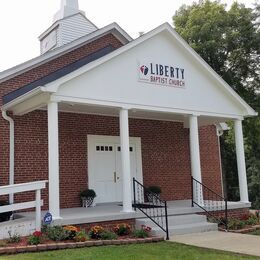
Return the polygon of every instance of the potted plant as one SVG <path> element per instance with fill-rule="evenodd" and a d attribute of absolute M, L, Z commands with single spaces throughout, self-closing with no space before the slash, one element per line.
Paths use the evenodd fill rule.
<path fill-rule="evenodd" d="M 94 199 L 96 196 L 96 194 L 94 190 L 92 189 L 85 189 L 87 190 L 83 190 L 80 194 L 81 199 L 82 203 L 82 206 L 85 207 L 91 207 L 95 206 Z"/>
<path fill-rule="evenodd" d="M 162 192 L 160 187 L 159 186 L 155 186 L 156 185 L 152 186 L 149 186 L 146 190 L 146 197 L 149 203 L 150 202 L 156 203 L 157 199 L 161 197 L 160 196 L 161 192 Z"/>
<path fill-rule="evenodd" d="M 12 212 L 11 211 L 9 212 L 0 213 L 0 222 L 9 221 L 11 216 L 12 216 Z M 2 206 L 6 206 L 10 204 L 6 201 L 0 201 L 0 207 Z"/>

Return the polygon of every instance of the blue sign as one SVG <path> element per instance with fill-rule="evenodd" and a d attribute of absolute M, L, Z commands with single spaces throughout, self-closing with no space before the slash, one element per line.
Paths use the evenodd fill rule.
<path fill-rule="evenodd" d="M 43 220 L 44 224 L 48 225 L 51 224 L 52 220 L 52 214 L 48 212 L 47 212 L 44 217 Z"/>

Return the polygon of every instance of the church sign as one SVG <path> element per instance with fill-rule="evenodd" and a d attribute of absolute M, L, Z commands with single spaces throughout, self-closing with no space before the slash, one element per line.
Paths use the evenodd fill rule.
<path fill-rule="evenodd" d="M 150 62 L 140 62 L 138 66 L 139 74 L 139 81 L 142 82 L 153 84 L 162 85 L 172 87 L 177 87 L 184 88 L 185 86 L 185 70 L 182 68 L 175 66 L 156 63 Z"/>

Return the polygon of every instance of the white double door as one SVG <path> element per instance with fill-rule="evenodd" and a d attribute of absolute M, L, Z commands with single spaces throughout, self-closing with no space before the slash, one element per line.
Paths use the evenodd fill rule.
<path fill-rule="evenodd" d="M 103 136 L 88 136 L 89 164 L 89 187 L 94 189 L 97 195 L 96 202 L 99 203 L 118 202 L 122 201 L 123 197 L 122 179 L 121 160 L 121 152 L 120 141 L 119 137 Z M 141 152 L 140 142 L 140 138 L 130 138 L 130 145 L 129 149 L 130 153 L 130 163 L 131 179 L 134 177 L 142 181 L 140 160 Z"/>

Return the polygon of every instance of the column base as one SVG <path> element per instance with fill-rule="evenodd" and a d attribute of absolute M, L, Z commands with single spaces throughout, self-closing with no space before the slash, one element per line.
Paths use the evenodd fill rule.
<path fill-rule="evenodd" d="M 132 209 L 131 209 L 127 210 L 129 209 L 125 210 L 124 209 L 119 212 L 124 213 L 133 213 L 137 212 Z"/>

